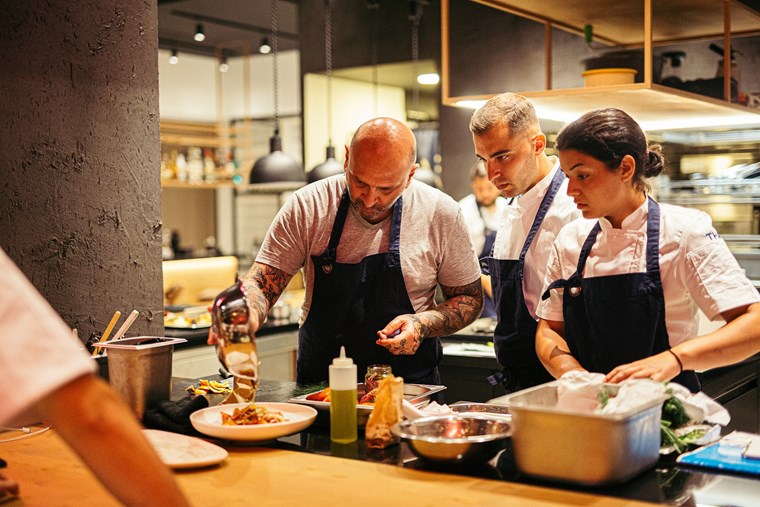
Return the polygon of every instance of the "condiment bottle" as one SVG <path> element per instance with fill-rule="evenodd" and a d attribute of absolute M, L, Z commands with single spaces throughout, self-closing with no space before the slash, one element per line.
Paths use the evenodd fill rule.
<path fill-rule="evenodd" d="M 330 401 L 330 432 L 332 441 L 338 443 L 350 443 L 357 440 L 357 367 L 351 359 L 345 356 L 345 348 L 341 346 L 340 356 L 334 359 L 328 369 L 329 373 Z"/>
<path fill-rule="evenodd" d="M 368 365 L 365 377 L 365 393 L 368 393 L 378 387 L 380 380 L 392 374 L 391 366 L 379 364 Z"/>

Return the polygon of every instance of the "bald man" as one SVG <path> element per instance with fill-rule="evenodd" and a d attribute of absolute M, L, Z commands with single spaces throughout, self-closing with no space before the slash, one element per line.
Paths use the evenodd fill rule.
<path fill-rule="evenodd" d="M 294 193 L 274 219 L 251 269 L 243 278 L 254 316 L 259 326 L 298 269 L 304 268 L 306 293 L 301 320 L 296 380 L 305 385 L 328 380 L 328 367 L 343 345 L 358 367 L 358 375 L 362 381 L 368 364 L 390 364 L 394 373 L 411 383 L 440 384 L 437 366 L 443 353 L 438 337 L 449 335 L 474 321 L 481 312 L 483 301 L 479 266 L 458 204 L 444 193 L 413 179 L 416 167 L 416 141 L 407 125 L 389 118 L 376 118 L 359 126 L 347 150 L 344 173 L 312 183 Z M 435 304 L 435 290 L 440 283 L 445 301 Z"/>

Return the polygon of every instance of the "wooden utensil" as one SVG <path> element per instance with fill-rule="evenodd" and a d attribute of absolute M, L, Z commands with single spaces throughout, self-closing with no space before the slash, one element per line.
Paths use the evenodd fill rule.
<path fill-rule="evenodd" d="M 117 310 L 112 317 L 104 332 L 99 341 L 103 342 L 107 341 L 108 337 L 112 331 L 121 314 L 121 312 Z M 92 356 L 95 356 L 100 350 L 96 345 L 93 349 Z"/>
<path fill-rule="evenodd" d="M 139 310 L 133 310 L 122 325 L 114 336 L 112 341 L 115 341 L 121 339 L 139 315 Z"/>

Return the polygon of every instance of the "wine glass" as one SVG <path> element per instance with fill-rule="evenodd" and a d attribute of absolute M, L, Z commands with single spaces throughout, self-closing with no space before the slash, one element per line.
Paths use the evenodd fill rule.
<path fill-rule="evenodd" d="M 250 309 L 245 291 L 241 281 L 237 280 L 234 284 L 220 293 L 216 298 L 212 307 L 212 326 L 217 338 L 217 354 L 220 361 L 232 375 L 251 381 L 255 390 L 259 379 L 259 360 L 256 349 L 255 338 L 250 321 Z"/>

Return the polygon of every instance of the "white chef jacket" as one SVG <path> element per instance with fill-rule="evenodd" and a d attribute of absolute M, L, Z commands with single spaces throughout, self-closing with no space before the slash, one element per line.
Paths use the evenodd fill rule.
<path fill-rule="evenodd" d="M 7 424 L 45 396 L 82 375 L 95 372 L 96 362 L 82 350 L 83 344 L 72 336 L 71 330 L 67 326 L 5 253 L 0 248 L 0 370 L 5 386 L 0 391 L 0 426 Z"/>
<path fill-rule="evenodd" d="M 660 204 L 660 228 L 659 263 L 665 303 L 665 319 L 671 347 L 696 336 L 698 332 L 698 319 L 697 306 L 712 321 L 722 312 L 760 301 L 760 295 L 745 275 L 724 241 L 716 232 L 708 215 L 702 211 L 666 204 Z M 584 278 L 646 272 L 646 233 L 648 206 L 647 201 L 624 220 L 620 229 L 613 228 L 608 220 L 600 217 L 601 230 L 589 255 L 583 273 Z M 557 279 L 568 279 L 576 270 L 581 248 L 596 221 L 580 219 L 563 228 L 552 248 L 544 286 Z M 550 298 L 541 302 L 537 312 L 540 318 L 563 322 L 563 290 L 552 290 Z"/>
<path fill-rule="evenodd" d="M 495 206 L 490 209 L 484 207 L 480 209 L 474 194 L 470 194 L 459 201 L 459 202 L 465 222 L 468 226 L 470 238 L 476 253 L 480 255 L 483 249 L 485 241 L 485 229 L 497 231 L 503 217 L 508 201 L 503 196 L 498 196 L 495 202 Z"/>
<path fill-rule="evenodd" d="M 536 318 L 536 310 L 542 293 L 549 255 L 552 246 L 561 228 L 566 224 L 581 216 L 572 198 L 567 195 L 567 179 L 561 185 L 526 255 L 523 279 L 523 293 L 527 308 L 532 316 Z M 549 173 L 531 189 L 507 206 L 495 240 L 494 258 L 508 260 L 518 259 L 539 207 L 559 166 L 559 162 L 555 157 L 555 164 Z"/>

